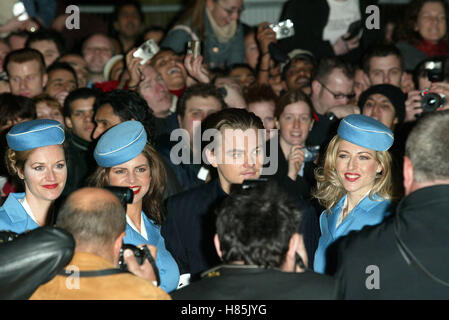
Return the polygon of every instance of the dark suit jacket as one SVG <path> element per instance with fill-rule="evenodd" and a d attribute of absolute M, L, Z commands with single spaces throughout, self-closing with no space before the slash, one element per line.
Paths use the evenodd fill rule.
<path fill-rule="evenodd" d="M 275 269 L 267 269 L 249 266 L 223 265 L 208 271 L 204 278 L 185 287 L 171 293 L 172 299 L 177 300 L 277 300 L 304 300 L 335 299 L 336 295 L 336 281 L 330 277 L 309 271 L 302 273 L 297 273 L 285 272 Z"/>
<path fill-rule="evenodd" d="M 165 240 L 166 247 L 177 261 L 181 274 L 190 273 L 194 279 L 201 272 L 219 264 L 220 260 L 217 254 L 214 246 L 213 239 L 215 232 L 215 215 L 214 210 L 219 201 L 228 196 L 222 189 L 218 179 L 174 196 L 167 199 L 167 215 L 161 229 L 161 233 Z"/>
<path fill-rule="evenodd" d="M 328 21 L 330 10 L 329 6 L 326 0 L 289 0 L 284 5 L 283 9 L 279 22 L 290 18 L 294 24 L 295 30 L 295 35 L 280 41 L 280 45 L 287 53 L 297 48 L 308 50 L 312 52 L 317 59 L 334 56 L 334 52 L 330 42 L 322 40 L 323 31 Z M 377 5 L 377 0 L 360 0 L 360 9 L 363 28 L 363 34 L 358 47 L 342 57 L 349 62 L 354 63 L 359 62 L 365 49 L 375 42 L 382 38 L 383 34 L 381 30 L 368 30 L 365 26 L 365 20 L 369 15 L 365 15 L 365 10 L 368 5 Z"/>
<path fill-rule="evenodd" d="M 449 283 L 449 261 L 448 246 L 449 224 L 449 185 L 438 185 L 417 190 L 406 197 L 399 203 L 396 214 L 391 216 L 379 225 L 365 228 L 358 232 L 353 232 L 333 244 L 327 251 L 327 258 L 336 260 L 337 264 L 336 270 L 326 270 L 331 274 L 336 274 L 341 283 L 341 297 L 348 299 L 449 299 L 449 288 L 435 282 L 421 272 L 418 268 L 408 265 L 399 250 L 395 240 L 394 224 L 398 223 L 399 237 L 419 261 L 423 265 L 434 275 L 444 281 Z M 373 287 L 378 279 L 378 289 L 368 289 L 366 283 Z"/>

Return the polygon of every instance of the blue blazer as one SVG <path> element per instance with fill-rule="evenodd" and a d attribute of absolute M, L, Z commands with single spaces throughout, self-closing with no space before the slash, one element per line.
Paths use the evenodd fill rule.
<path fill-rule="evenodd" d="M 25 193 L 10 193 L 3 205 L 0 209 L 0 230 L 7 230 L 12 231 L 18 233 L 22 233 L 28 230 L 32 230 L 38 228 L 39 226 L 27 213 L 22 205 L 17 199 L 22 199 L 25 197 Z"/>
<path fill-rule="evenodd" d="M 337 228 L 336 227 L 337 220 L 347 195 L 345 195 L 340 200 L 331 210 L 330 215 L 324 210 L 320 216 L 320 222 L 321 236 L 319 240 L 318 247 L 315 253 L 314 264 L 314 271 L 320 273 L 324 273 L 326 268 L 326 250 L 330 244 L 339 238 L 346 235 L 351 231 L 356 230 L 361 230 L 364 226 L 375 225 L 381 223 L 385 217 L 391 214 L 392 210 L 392 204 L 390 200 L 385 200 L 374 194 L 373 201 L 367 196 L 359 202 L 357 206 L 350 212 Z"/>
<path fill-rule="evenodd" d="M 126 228 L 126 234 L 124 238 L 124 244 L 131 244 L 136 246 L 142 244 L 150 244 L 156 246 L 157 248 L 156 264 L 159 270 L 160 279 L 161 283 L 160 286 L 164 291 L 169 292 L 174 291 L 178 285 L 180 275 L 178 266 L 172 255 L 165 247 L 165 241 L 160 232 L 160 226 L 157 225 L 142 212 L 144 222 L 148 240 L 144 238 L 127 223 Z"/>

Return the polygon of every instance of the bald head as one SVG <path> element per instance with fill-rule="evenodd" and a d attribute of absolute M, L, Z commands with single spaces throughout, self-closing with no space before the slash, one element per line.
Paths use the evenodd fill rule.
<path fill-rule="evenodd" d="M 99 250 L 104 246 L 110 246 L 125 230 L 126 225 L 125 212 L 118 198 L 108 190 L 97 188 L 82 188 L 72 193 L 67 199 L 60 211 L 57 218 L 56 225 L 66 230 L 72 234 L 75 239 L 77 247 L 86 245 L 93 246 L 98 246 Z"/>

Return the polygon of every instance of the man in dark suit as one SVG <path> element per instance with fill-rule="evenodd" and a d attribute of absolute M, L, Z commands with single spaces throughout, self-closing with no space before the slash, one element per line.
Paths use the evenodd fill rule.
<path fill-rule="evenodd" d="M 447 234 L 449 234 L 449 145 L 447 141 L 447 135 L 449 131 L 449 110 L 433 112 L 422 117 L 407 138 L 403 169 L 404 175 L 404 185 L 406 197 L 402 199 L 397 208 L 397 212 L 378 226 L 367 227 L 359 232 L 354 232 L 343 238 L 327 250 L 328 258 L 336 261 L 336 270 L 327 269 L 327 273 L 336 274 L 341 282 L 341 297 L 348 299 L 447 299 L 449 295 L 449 272 L 447 267 L 449 263 Z"/>
<path fill-rule="evenodd" d="M 327 276 L 304 270 L 303 258 L 307 258 L 301 236 L 298 231 L 302 215 L 295 202 L 274 182 L 258 183 L 254 186 L 249 185 L 235 186 L 236 188 L 217 210 L 216 233 L 214 239 L 215 247 L 224 264 L 209 270 L 203 273 L 203 279 L 172 293 L 172 299 L 215 299 L 243 299 L 247 300 L 262 299 L 331 299 L 335 297 L 336 291 L 336 281 Z"/>
<path fill-rule="evenodd" d="M 220 260 L 215 251 L 213 244 L 213 237 L 215 233 L 215 216 L 213 209 L 217 202 L 226 197 L 230 192 L 230 184 L 240 184 L 245 180 L 259 178 L 263 160 L 262 145 L 264 141 L 262 137 L 258 138 L 258 129 L 264 130 L 262 122 L 258 117 L 244 109 L 224 109 L 207 117 L 202 125 L 203 130 L 214 129 L 214 140 L 204 148 L 208 162 L 217 169 L 218 178 L 208 183 L 186 191 L 167 199 L 167 214 L 161 230 L 167 248 L 177 261 L 180 268 L 181 284 L 189 274 L 194 278 L 201 272 L 219 264 Z"/>

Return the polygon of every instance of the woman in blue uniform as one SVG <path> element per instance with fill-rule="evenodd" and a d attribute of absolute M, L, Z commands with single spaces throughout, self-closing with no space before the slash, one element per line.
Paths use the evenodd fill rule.
<path fill-rule="evenodd" d="M 94 157 L 99 166 L 90 179 L 90 184 L 98 187 L 102 187 L 107 185 L 127 187 L 133 190 L 134 196 L 132 204 L 128 204 L 126 212 L 127 227 L 124 243 L 133 245 L 150 244 L 157 247 L 156 264 L 159 270 L 161 282 L 161 288 L 168 293 L 176 289 L 179 281 L 179 271 L 177 263 L 165 246 L 165 241 L 160 232 L 160 226 L 162 222 L 162 195 L 166 177 L 162 161 L 154 148 L 147 143 L 147 134 L 142 124 L 137 121 L 125 121 L 111 128 L 102 135 L 98 142 L 94 152 Z"/>
<path fill-rule="evenodd" d="M 51 205 L 61 194 L 66 182 L 67 170 L 63 148 L 62 144 L 65 138 L 63 127 L 58 121 L 47 119 L 40 119 L 20 123 L 11 128 L 6 137 L 8 145 L 6 153 L 6 161 L 9 174 L 13 176 L 17 175 L 24 184 L 25 193 L 11 193 L 0 209 L 0 230 L 8 230 L 19 233 L 34 229 L 47 224 Z"/>
<path fill-rule="evenodd" d="M 391 130 L 375 119 L 363 115 L 355 114 L 346 117 L 341 121 L 336 135 L 329 144 L 325 155 L 324 166 L 316 171 L 317 186 L 314 195 L 326 209 L 320 216 L 320 223 L 321 235 L 314 259 L 314 271 L 324 273 L 326 269 L 326 250 L 332 242 L 354 230 L 359 230 L 368 225 L 374 225 L 383 221 L 384 217 L 390 214 L 392 209 L 391 197 L 392 193 L 391 170 L 391 157 L 387 151 L 391 146 L 394 140 Z"/>

